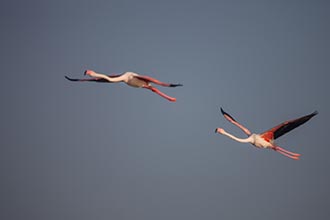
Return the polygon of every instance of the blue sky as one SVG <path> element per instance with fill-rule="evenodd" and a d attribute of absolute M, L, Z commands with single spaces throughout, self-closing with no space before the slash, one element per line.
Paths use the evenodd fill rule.
<path fill-rule="evenodd" d="M 0 159 L 1 189 L 1 219 L 236 219 L 324 219 L 329 216 L 330 184 L 327 135 L 330 107 L 329 100 L 329 3 L 325 1 L 136 1 L 60 1 L 2 1 L 1 6 L 1 51 L 3 76 L 1 82 L 1 154 Z M 294 161 L 268 150 L 261 150 L 231 140 L 223 136 L 214 134 L 214 129 L 219 126 L 240 137 L 245 135 L 221 116 L 220 106 L 255 133 L 262 132 L 288 119 L 292 119 L 318 110 L 320 114 L 307 123 L 279 139 L 278 144 L 286 149 L 303 154 L 300 161 Z M 64 75 L 81 78 L 85 69 L 111 74 L 132 71 L 167 82 L 182 83 L 184 87 L 159 89 L 177 99 L 177 103 L 171 103 L 149 91 L 129 87 L 124 84 L 73 83 L 65 80 Z"/>

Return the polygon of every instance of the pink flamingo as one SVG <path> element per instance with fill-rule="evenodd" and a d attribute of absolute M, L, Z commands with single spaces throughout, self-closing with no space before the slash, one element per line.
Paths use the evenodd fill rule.
<path fill-rule="evenodd" d="M 173 87 L 182 86 L 182 84 L 175 84 L 165 83 L 151 77 L 147 76 L 140 75 L 136 73 L 132 72 L 126 72 L 122 74 L 118 75 L 107 75 L 99 73 L 94 72 L 96 71 L 90 70 L 86 70 L 83 75 L 88 75 L 94 78 L 89 79 L 73 79 L 66 76 L 64 77 L 67 79 L 71 81 L 75 81 L 84 82 L 88 81 L 108 83 L 112 83 L 125 82 L 127 85 L 138 88 L 143 88 L 148 89 L 168 100 L 174 102 L 175 102 L 177 98 L 171 97 L 163 93 L 156 88 L 151 85 L 151 83 L 152 83 L 167 87 Z"/>
<path fill-rule="evenodd" d="M 293 159 L 298 160 L 301 154 L 291 152 L 280 147 L 274 144 L 274 140 L 308 121 L 310 119 L 319 113 L 316 111 L 310 114 L 293 120 L 289 120 L 282 123 L 260 134 L 253 134 L 246 128 L 242 125 L 237 122 L 232 116 L 227 113 L 221 108 L 221 111 L 223 115 L 227 120 L 240 128 L 249 137 L 245 139 L 238 138 L 228 133 L 222 128 L 216 128 L 215 132 L 227 136 L 232 139 L 242 143 L 250 143 L 258 148 L 267 148 L 275 150 L 283 155 Z"/>

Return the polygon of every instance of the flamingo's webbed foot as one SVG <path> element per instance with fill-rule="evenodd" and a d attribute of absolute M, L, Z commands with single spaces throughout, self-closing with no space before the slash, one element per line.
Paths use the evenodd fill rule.
<path fill-rule="evenodd" d="M 168 101 L 175 102 L 176 102 L 176 98 L 169 96 L 161 92 L 157 89 L 155 87 L 149 86 L 142 86 L 142 88 L 145 88 L 150 90 L 154 92 L 164 98 L 168 100 Z"/>
<path fill-rule="evenodd" d="M 297 153 L 291 152 L 280 147 L 276 146 L 272 148 L 272 149 L 285 156 L 295 160 L 299 160 L 301 158 L 299 158 L 301 155 Z"/>

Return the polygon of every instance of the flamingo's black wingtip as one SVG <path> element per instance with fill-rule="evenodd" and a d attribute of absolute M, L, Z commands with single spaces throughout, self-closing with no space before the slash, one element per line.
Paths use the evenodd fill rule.
<path fill-rule="evenodd" d="M 174 87 L 183 86 L 183 84 L 170 84 L 169 88 L 170 87 Z"/>
<path fill-rule="evenodd" d="M 318 114 L 319 113 L 316 109 L 311 115 L 312 116 L 314 116 Z"/>

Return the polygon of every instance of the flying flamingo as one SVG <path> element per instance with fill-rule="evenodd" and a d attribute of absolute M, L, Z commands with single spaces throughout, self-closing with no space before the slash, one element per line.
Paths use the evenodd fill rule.
<path fill-rule="evenodd" d="M 89 79 L 73 79 L 66 76 L 64 77 L 67 79 L 71 81 L 75 81 L 84 82 L 88 81 L 89 82 L 93 81 L 94 82 L 112 83 L 125 82 L 127 85 L 138 88 L 143 88 L 148 89 L 156 93 L 166 99 L 170 101 L 175 102 L 177 98 L 171 97 L 163 93 L 156 88 L 151 85 L 151 83 L 152 83 L 167 87 L 173 87 L 182 86 L 182 84 L 175 84 L 165 83 L 151 77 L 137 74 L 138 73 L 130 72 L 126 72 L 122 74 L 116 75 L 107 75 L 99 73 L 94 72 L 96 71 L 90 70 L 86 70 L 83 75 L 88 75 L 94 78 Z"/>
<path fill-rule="evenodd" d="M 242 143 L 250 143 L 258 148 L 267 148 L 275 150 L 283 155 L 293 159 L 298 160 L 300 155 L 301 154 L 291 152 L 282 148 L 274 144 L 274 139 L 276 139 L 306 122 L 314 116 L 319 113 L 316 111 L 308 115 L 295 119 L 286 121 L 260 134 L 256 134 L 252 133 L 246 128 L 242 125 L 237 122 L 232 116 L 227 113 L 221 108 L 221 111 L 223 115 L 227 120 L 240 128 L 249 137 L 245 139 L 238 138 L 228 133 L 222 128 L 216 128 L 214 132 L 227 136 L 232 139 Z"/>

